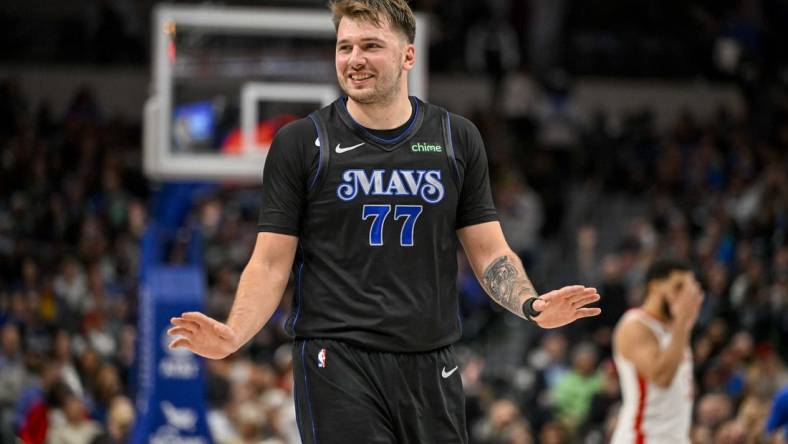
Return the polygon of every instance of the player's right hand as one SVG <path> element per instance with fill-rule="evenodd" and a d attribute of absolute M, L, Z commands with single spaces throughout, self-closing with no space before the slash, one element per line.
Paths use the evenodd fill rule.
<path fill-rule="evenodd" d="M 237 334 L 227 325 L 198 312 L 187 312 L 178 317 L 171 318 L 172 327 L 166 332 L 170 336 L 177 336 L 170 344 L 170 348 L 183 347 L 198 355 L 212 359 L 222 359 L 237 350 Z"/>
<path fill-rule="evenodd" d="M 684 283 L 681 290 L 674 297 L 669 306 L 675 325 L 682 328 L 691 329 L 694 325 L 699 313 L 703 298 L 702 290 L 697 280 L 693 277 L 688 277 Z"/>

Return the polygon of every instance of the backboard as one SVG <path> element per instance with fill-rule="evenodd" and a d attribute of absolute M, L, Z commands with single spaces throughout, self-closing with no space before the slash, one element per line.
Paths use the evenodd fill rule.
<path fill-rule="evenodd" d="M 153 20 L 152 93 L 146 103 L 144 125 L 144 166 L 146 175 L 155 180 L 208 180 L 259 183 L 267 151 L 274 134 L 282 126 L 332 102 L 340 93 L 336 80 L 334 65 L 335 33 L 328 10 L 249 8 L 183 5 L 160 5 L 155 10 Z M 420 61 L 409 74 L 410 93 L 426 100 L 428 24 L 426 18 L 417 15 L 416 49 Z"/>

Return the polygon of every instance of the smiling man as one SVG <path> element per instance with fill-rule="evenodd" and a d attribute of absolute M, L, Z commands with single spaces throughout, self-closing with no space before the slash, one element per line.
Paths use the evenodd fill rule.
<path fill-rule="evenodd" d="M 257 244 L 240 280 L 234 304 L 226 324 L 197 313 L 186 313 L 172 320 L 173 347 L 183 346 L 207 358 L 221 359 L 243 346 L 269 319 L 280 302 L 292 268 L 295 284 L 294 306 L 285 327 L 294 337 L 294 378 L 299 428 L 304 443 L 400 443 L 467 442 L 462 386 L 452 345 L 460 336 L 456 252 L 461 242 L 476 274 L 490 297 L 513 313 L 549 329 L 600 313 L 598 308 L 585 308 L 600 298 L 595 289 L 577 285 L 538 295 L 504 238 L 491 197 L 484 145 L 472 122 L 408 95 L 407 75 L 416 62 L 415 19 L 405 0 L 338 0 L 330 3 L 337 34 L 335 58 L 338 82 L 345 94 L 332 104 L 279 130 L 266 160 Z"/>

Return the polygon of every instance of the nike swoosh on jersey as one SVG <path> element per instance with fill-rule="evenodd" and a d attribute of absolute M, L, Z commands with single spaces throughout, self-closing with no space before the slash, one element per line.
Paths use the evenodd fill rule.
<path fill-rule="evenodd" d="M 444 365 L 443 369 L 442 367 L 441 376 L 445 379 L 451 376 L 458 368 L 458 366 L 455 366 L 454 368 L 447 372 Z"/>
<path fill-rule="evenodd" d="M 361 143 L 359 144 L 347 147 L 341 147 L 339 143 L 335 148 L 335 152 L 339 154 L 349 151 L 350 151 L 361 146 L 365 144 L 366 143 Z"/>

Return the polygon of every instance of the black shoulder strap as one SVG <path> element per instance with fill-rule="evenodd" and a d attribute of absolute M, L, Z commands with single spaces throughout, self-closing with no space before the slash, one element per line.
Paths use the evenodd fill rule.
<path fill-rule="evenodd" d="M 444 137 L 446 144 L 446 149 L 445 151 L 454 174 L 451 176 L 453 177 L 458 190 L 461 190 L 461 179 L 453 145 L 451 130 L 450 113 L 444 109 L 442 119 L 442 125 Z"/>
<path fill-rule="evenodd" d="M 317 131 L 319 146 L 319 155 L 318 166 L 313 177 L 309 179 L 307 190 L 310 197 L 316 193 L 320 189 L 323 182 L 324 182 L 330 158 L 330 148 L 328 140 L 328 136 L 326 126 L 318 111 L 314 111 L 308 116 L 313 123 Z"/>

